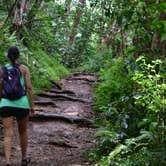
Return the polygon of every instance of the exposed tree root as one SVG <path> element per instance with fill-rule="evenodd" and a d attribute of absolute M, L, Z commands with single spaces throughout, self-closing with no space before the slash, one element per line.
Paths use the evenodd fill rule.
<path fill-rule="evenodd" d="M 93 125 L 93 120 L 88 119 L 83 117 L 82 118 L 80 117 L 71 117 L 63 115 L 55 114 L 40 112 L 38 112 L 34 115 L 36 116 L 30 117 L 31 122 L 32 121 L 50 121 L 61 120 L 69 123 L 73 123 L 80 124 L 80 125 L 85 127 L 85 126 L 89 127 Z"/>
<path fill-rule="evenodd" d="M 47 91 L 50 92 L 60 94 L 66 94 L 76 96 L 76 94 L 72 91 L 66 90 L 52 89 Z"/>
<path fill-rule="evenodd" d="M 77 77 L 70 77 L 65 80 L 82 80 L 88 82 L 94 83 L 96 80 L 88 79 L 89 78 Z"/>
<path fill-rule="evenodd" d="M 85 72 L 75 72 L 77 73 L 73 73 L 72 76 L 84 75 L 88 76 L 92 76 L 95 77 L 93 76 L 97 77 L 100 75 L 93 73 L 92 74 Z"/>
<path fill-rule="evenodd" d="M 71 96 L 61 94 L 57 94 L 46 92 L 44 93 L 38 94 L 38 96 L 42 97 L 53 98 L 59 100 L 68 100 L 76 102 L 91 103 L 89 100 L 79 98 Z"/>
<path fill-rule="evenodd" d="M 48 143 L 48 144 L 57 146 L 61 147 L 72 148 L 78 148 L 79 146 L 70 142 L 71 141 L 61 138 L 55 138 L 54 140 L 50 140 Z"/>
<path fill-rule="evenodd" d="M 50 101 L 35 101 L 35 103 L 34 101 L 35 105 L 40 105 L 44 106 L 47 105 L 57 107 L 55 103 L 56 102 Z"/>
<path fill-rule="evenodd" d="M 60 84 L 58 82 L 51 80 L 51 82 L 54 87 L 55 88 L 61 90 L 62 88 Z"/>

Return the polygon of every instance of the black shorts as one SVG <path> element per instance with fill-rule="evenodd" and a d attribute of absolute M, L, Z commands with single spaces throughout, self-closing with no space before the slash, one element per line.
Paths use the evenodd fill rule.
<path fill-rule="evenodd" d="M 3 117 L 8 117 L 13 116 L 19 119 L 21 119 L 29 115 L 29 109 L 20 108 L 10 107 L 4 107 L 0 108 L 0 116 Z"/>

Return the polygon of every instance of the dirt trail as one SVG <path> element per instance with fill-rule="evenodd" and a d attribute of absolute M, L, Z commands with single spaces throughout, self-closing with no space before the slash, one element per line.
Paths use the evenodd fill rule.
<path fill-rule="evenodd" d="M 31 164 L 29 165 L 36 166 L 81 166 L 92 165 L 87 161 L 85 156 L 89 150 L 93 148 L 96 142 L 94 137 L 95 129 L 91 127 L 91 125 L 95 117 L 95 113 L 92 111 L 93 97 L 93 90 L 94 84 L 97 79 L 97 76 L 89 74 L 83 73 L 75 73 L 66 78 L 61 80 L 57 83 L 53 82 L 52 89 L 42 93 L 37 96 L 35 100 L 36 110 L 36 116 L 30 119 L 29 128 L 29 142 L 28 153 L 31 160 Z M 21 153 L 20 152 L 20 148 L 18 145 L 18 136 L 19 135 L 15 134 L 14 139 L 14 144 L 12 148 L 12 157 L 13 163 L 17 166 L 19 166 Z M 3 165 L 3 153 L 0 153 L 0 165 Z"/>

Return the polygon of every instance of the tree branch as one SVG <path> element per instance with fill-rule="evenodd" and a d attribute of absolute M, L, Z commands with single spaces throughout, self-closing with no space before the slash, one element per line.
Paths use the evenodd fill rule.
<path fill-rule="evenodd" d="M 16 6 L 18 0 L 15 0 L 14 4 L 12 6 L 9 11 L 7 16 L 1 24 L 0 22 L 0 30 L 3 29 L 4 25 L 5 25 L 12 14 L 13 11 L 15 6 Z"/>

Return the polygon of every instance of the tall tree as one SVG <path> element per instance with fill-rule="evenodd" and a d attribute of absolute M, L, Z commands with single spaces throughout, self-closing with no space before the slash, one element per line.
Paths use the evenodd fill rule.
<path fill-rule="evenodd" d="M 165 56 L 166 56 L 166 40 L 163 40 L 162 42 L 161 37 L 161 33 L 158 31 L 160 30 L 156 30 L 155 34 L 154 34 L 151 46 L 151 49 L 154 50 L 159 49 L 162 55 Z M 163 11 L 161 11 L 159 17 L 159 19 L 157 20 L 162 21 L 166 21 L 166 13 Z"/>
<path fill-rule="evenodd" d="M 17 4 L 17 1 L 19 0 L 15 0 L 13 4 L 11 6 L 11 2 L 8 1 L 7 6 L 8 14 L 4 19 L 2 23 L 0 23 L 0 29 L 4 29 L 3 28 L 6 24 L 11 16 L 12 16 L 14 9 Z M 4 6 L 5 2 L 4 4 L 4 0 L 2 3 L 2 6 Z M 10 6 L 10 7 L 9 8 L 9 6 Z"/>
<path fill-rule="evenodd" d="M 24 18 L 26 15 L 26 21 L 27 25 L 26 25 L 28 29 L 31 29 L 33 20 L 35 18 L 36 14 L 37 13 L 33 11 L 38 11 L 42 6 L 44 2 L 44 0 L 17 0 L 17 2 L 14 12 L 13 24 L 13 28 L 16 33 L 17 40 L 18 39 L 22 38 L 21 37 L 21 31 L 23 26 L 25 22 L 24 23 Z"/>
<path fill-rule="evenodd" d="M 73 25 L 72 28 L 72 29 L 69 39 L 69 46 L 72 46 L 74 42 L 77 31 L 78 26 L 80 22 L 80 21 L 83 11 L 84 6 L 85 8 L 86 0 L 79 0 L 78 5 L 76 9 L 76 12 Z"/>
<path fill-rule="evenodd" d="M 28 11 L 27 16 L 27 27 L 30 31 L 31 30 L 33 22 L 35 18 L 37 12 L 36 11 L 40 10 L 40 9 L 43 5 L 44 4 L 44 0 L 35 0 L 31 6 L 31 9 Z"/>
<path fill-rule="evenodd" d="M 77 54 L 77 58 L 79 61 L 83 61 L 84 57 L 85 59 L 84 54 L 85 49 L 86 51 L 87 45 L 93 32 L 95 21 L 94 19 L 93 21 L 93 15 L 92 13 L 94 12 L 91 10 L 86 10 L 84 14 L 84 19 L 81 24 L 81 28 L 80 33 L 81 33 L 80 40 L 78 44 L 79 58 Z"/>
<path fill-rule="evenodd" d="M 14 30 L 16 33 L 17 40 L 18 39 L 20 39 L 21 35 L 21 31 L 23 24 L 23 20 L 24 14 L 27 9 L 27 5 L 29 2 L 29 0 L 18 0 L 16 6 L 15 11 L 14 9 L 14 13 L 13 24 Z"/>
<path fill-rule="evenodd" d="M 68 30 L 69 22 L 69 18 L 68 20 L 71 8 L 71 4 L 72 0 L 66 0 L 65 3 L 65 12 L 66 12 L 65 16 L 66 14 L 65 18 L 64 22 L 65 22 L 66 27 L 64 31 L 66 39 L 68 36 L 68 32 L 69 28 Z"/>

